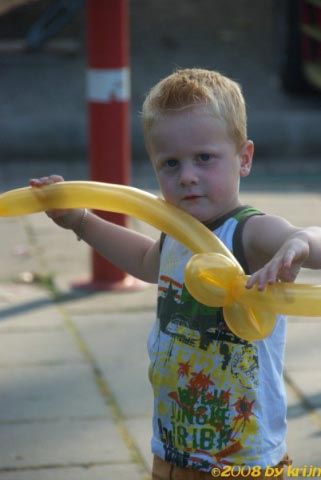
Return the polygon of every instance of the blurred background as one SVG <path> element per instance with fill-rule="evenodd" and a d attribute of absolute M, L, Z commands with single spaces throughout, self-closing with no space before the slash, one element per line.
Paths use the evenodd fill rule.
<path fill-rule="evenodd" d="M 248 104 L 249 134 L 256 144 L 256 160 L 271 163 L 271 158 L 277 158 L 277 164 L 283 158 L 307 158 L 314 168 L 318 168 L 321 156 L 321 2 L 317 0 L 177 0 L 130 0 L 130 9 L 131 127 L 132 157 L 135 163 L 146 159 L 142 137 L 139 113 L 145 93 L 153 84 L 176 68 L 196 66 L 219 70 L 241 83 Z M 87 61 L 85 3 L 81 0 L 41 0 L 37 1 L 1 0 L 0 5 L 0 162 L 17 159 L 50 157 L 63 160 L 86 160 L 88 139 L 87 130 L 86 73 Z"/>

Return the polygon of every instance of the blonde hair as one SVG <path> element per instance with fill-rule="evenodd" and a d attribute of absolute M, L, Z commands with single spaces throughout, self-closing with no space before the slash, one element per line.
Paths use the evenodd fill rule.
<path fill-rule="evenodd" d="M 192 68 L 190 69 L 180 69 L 158 82 L 149 92 L 143 104 L 142 113 L 143 124 L 145 140 L 147 142 L 149 132 L 155 121 L 163 114 L 173 110 L 179 110 L 200 104 L 210 106 L 213 110 L 213 114 L 217 117 L 225 121 L 229 135 L 239 149 L 247 141 L 247 125 L 245 101 L 239 84 L 217 72 L 204 69 Z"/>

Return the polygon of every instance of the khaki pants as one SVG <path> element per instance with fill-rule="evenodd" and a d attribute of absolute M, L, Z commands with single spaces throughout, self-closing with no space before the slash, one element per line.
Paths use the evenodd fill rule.
<path fill-rule="evenodd" d="M 255 475 L 246 475 L 246 469 L 236 477 L 234 468 L 233 476 L 225 473 L 222 477 L 220 473 L 215 472 L 215 476 L 210 473 L 202 472 L 191 469 L 177 467 L 163 460 L 156 456 L 154 456 L 152 475 L 152 480 L 213 480 L 214 478 L 221 479 L 232 479 L 236 478 L 262 480 L 266 480 L 264 469 L 259 476 Z M 289 465 L 292 463 L 287 454 L 280 463 L 276 467 L 280 468 L 285 465 Z M 273 480 L 282 480 L 286 478 L 282 472 L 280 475 L 272 476 Z"/>

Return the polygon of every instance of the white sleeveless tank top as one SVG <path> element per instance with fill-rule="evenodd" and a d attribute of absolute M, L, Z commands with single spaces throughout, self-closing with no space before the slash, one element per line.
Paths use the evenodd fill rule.
<path fill-rule="evenodd" d="M 223 467 L 227 465 L 272 466 L 278 464 L 286 451 L 285 439 L 286 431 L 286 398 L 282 375 L 284 354 L 286 319 L 280 316 L 272 333 L 267 339 L 250 343 L 234 335 L 225 324 L 222 309 L 208 307 L 196 301 L 188 292 L 184 284 L 184 268 L 192 253 L 174 239 L 166 236 L 162 245 L 160 270 L 158 286 L 158 306 L 157 319 L 148 338 L 148 349 L 150 360 L 149 376 L 154 393 L 152 452 L 164 460 L 181 467 L 193 468 L 202 471 L 209 471 L 214 467 Z M 261 213 L 250 207 L 240 207 L 217 221 L 209 227 L 236 256 L 246 272 L 247 268 L 242 248 L 241 233 L 246 219 L 253 215 Z"/>

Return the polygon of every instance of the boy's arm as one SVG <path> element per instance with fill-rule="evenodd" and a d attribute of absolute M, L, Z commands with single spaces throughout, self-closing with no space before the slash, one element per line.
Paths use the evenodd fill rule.
<path fill-rule="evenodd" d="M 134 231 L 118 225 L 108 222 L 94 214 L 89 212 L 87 216 L 81 232 L 81 238 L 99 253 L 120 269 L 146 282 L 153 283 L 157 283 L 158 277 L 160 256 L 159 249 L 159 240 L 156 241 L 146 236 Z"/>
<path fill-rule="evenodd" d="M 321 268 L 321 228 L 317 227 L 310 227 L 301 229 L 292 225 L 284 219 L 280 217 L 268 215 L 250 217 L 245 225 L 243 236 L 243 244 L 246 258 L 248 262 L 250 270 L 252 274 L 247 283 L 248 289 L 257 284 L 258 290 L 263 290 L 267 284 L 272 284 L 279 280 L 289 282 L 293 282 L 297 276 L 302 266 L 317 269 Z"/>
<path fill-rule="evenodd" d="M 126 228 L 107 221 L 90 212 L 84 217 L 84 209 L 61 209 L 46 212 L 49 217 L 60 226 L 67 229 L 71 229 L 99 253 L 118 268 L 146 282 L 153 283 L 157 283 L 158 277 L 160 257 L 159 246 L 160 240 L 156 241 L 146 236 Z M 63 177 L 56 175 L 36 179 L 30 179 L 30 185 L 34 188 L 40 188 L 45 185 L 63 181 Z"/>

